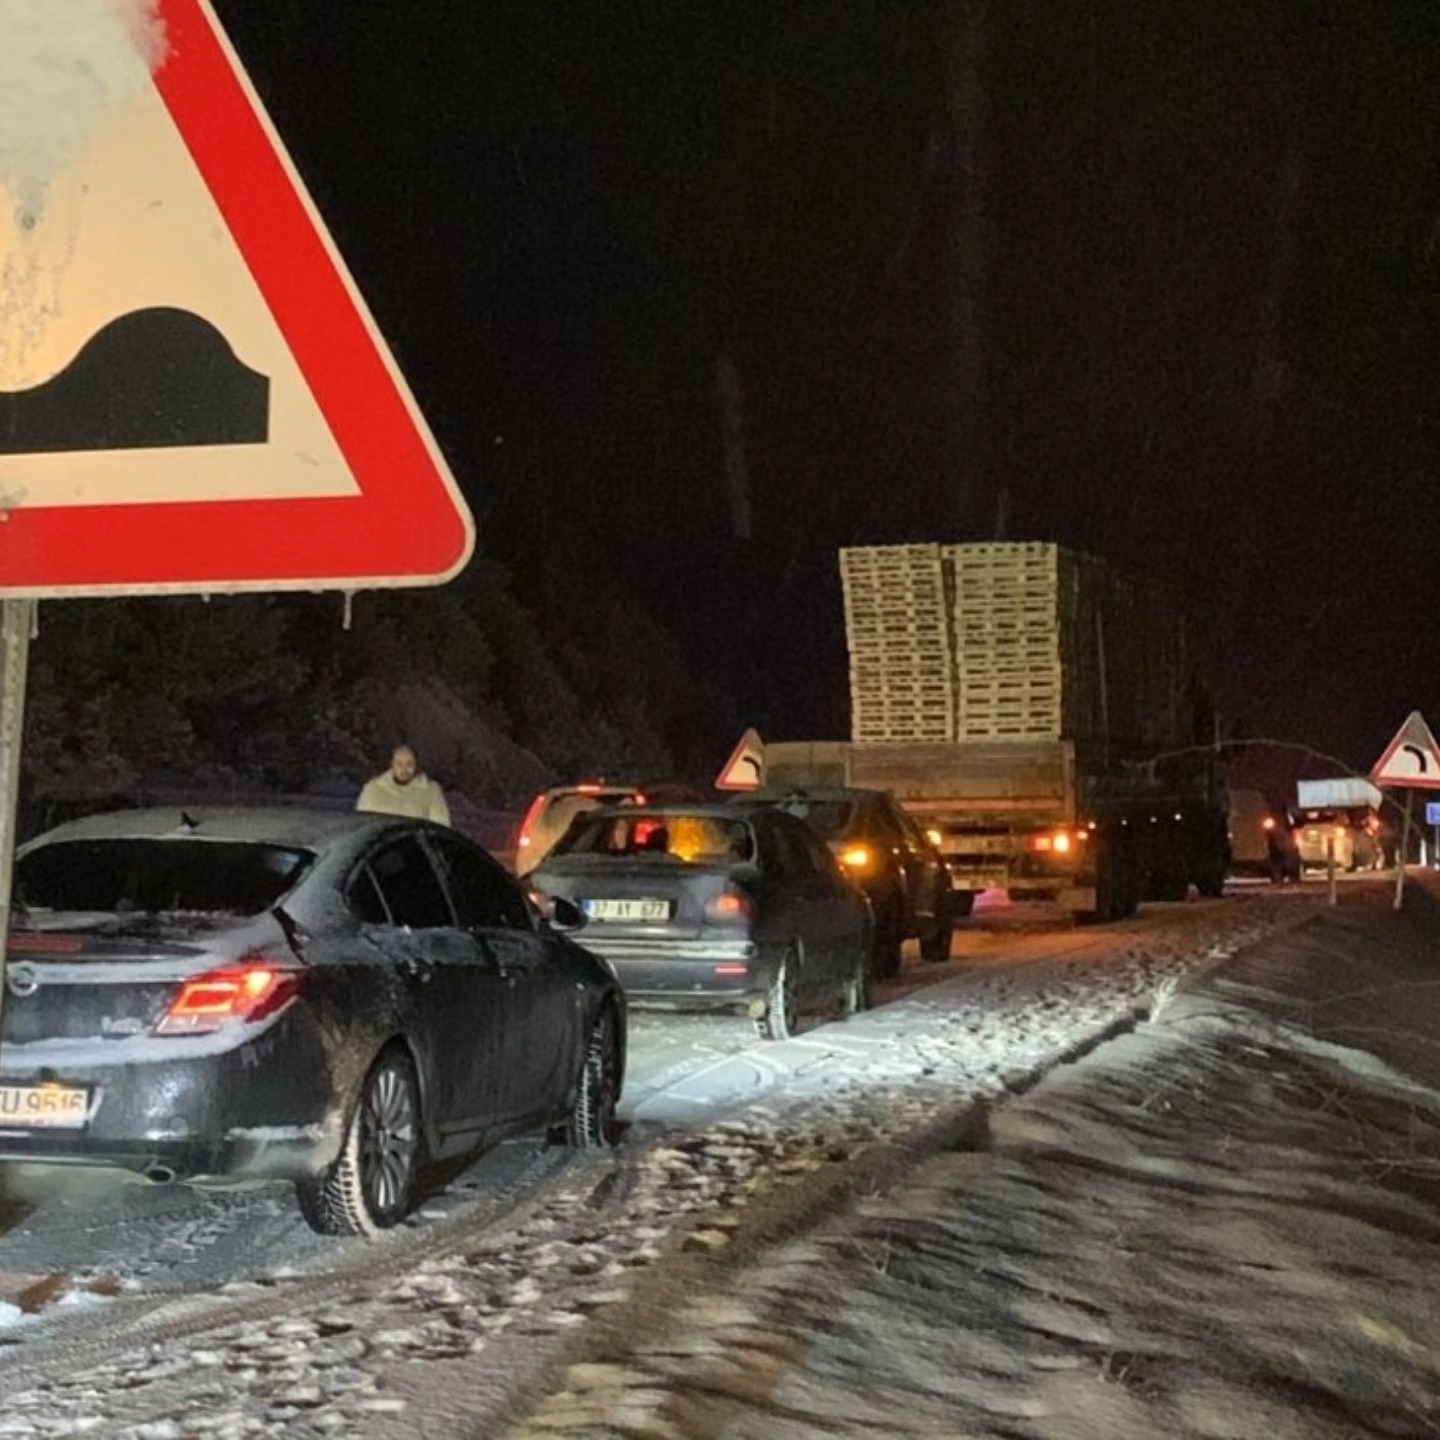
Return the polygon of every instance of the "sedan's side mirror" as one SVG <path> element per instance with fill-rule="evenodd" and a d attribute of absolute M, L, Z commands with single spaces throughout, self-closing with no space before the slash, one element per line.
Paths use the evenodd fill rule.
<path fill-rule="evenodd" d="M 583 911 L 572 901 L 564 897 L 551 898 L 550 912 L 547 918 L 550 929 L 560 933 L 570 933 L 582 929 L 588 921 Z"/>

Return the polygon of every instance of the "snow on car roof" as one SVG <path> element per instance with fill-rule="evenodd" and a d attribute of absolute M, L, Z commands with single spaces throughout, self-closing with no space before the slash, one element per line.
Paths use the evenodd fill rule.
<path fill-rule="evenodd" d="M 395 815 L 290 807 L 165 807 L 104 812 L 64 823 L 29 841 L 23 849 L 60 841 L 111 839 L 172 839 L 225 840 L 317 849 L 349 835 L 400 823 Z"/>

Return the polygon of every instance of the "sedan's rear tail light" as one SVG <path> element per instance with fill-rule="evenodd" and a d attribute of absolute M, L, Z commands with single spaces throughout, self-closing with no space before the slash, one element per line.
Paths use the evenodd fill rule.
<path fill-rule="evenodd" d="M 186 981 L 154 1029 L 158 1035 L 194 1035 L 210 1033 L 232 1022 L 258 1022 L 282 1008 L 299 991 L 305 972 L 265 958 L 209 971 Z"/>
<path fill-rule="evenodd" d="M 705 907 L 705 916 L 708 922 L 725 924 L 750 924 L 755 917 L 755 902 L 750 893 L 732 886 L 708 900 Z"/>

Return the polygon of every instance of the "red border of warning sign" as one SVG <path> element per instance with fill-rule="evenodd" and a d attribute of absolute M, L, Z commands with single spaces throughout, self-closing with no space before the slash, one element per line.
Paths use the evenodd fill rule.
<path fill-rule="evenodd" d="M 449 578 L 466 563 L 473 547 L 473 523 L 434 440 L 207 1 L 160 0 L 168 53 L 154 80 L 335 437 L 359 490 L 355 496 L 11 509 L 0 521 L 0 596 L 323 588 L 432 583 Z"/>
<path fill-rule="evenodd" d="M 1419 710 L 1410 714 L 1373 768 L 1369 777 L 1375 785 L 1405 788 L 1440 789 L 1440 749 L 1433 734 Z M 1426 756 L 1431 767 L 1427 773 L 1419 776 L 1407 774 L 1392 776 L 1387 774 L 1391 762 L 1403 745 L 1416 749 Z"/>

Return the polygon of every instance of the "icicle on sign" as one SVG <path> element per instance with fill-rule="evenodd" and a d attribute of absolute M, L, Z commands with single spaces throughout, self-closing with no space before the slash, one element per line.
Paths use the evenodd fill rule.
<path fill-rule="evenodd" d="M 472 553 L 473 524 L 443 458 L 206 0 L 0 0 L 0 596 L 329 588 L 435 583 L 455 575 Z"/>

